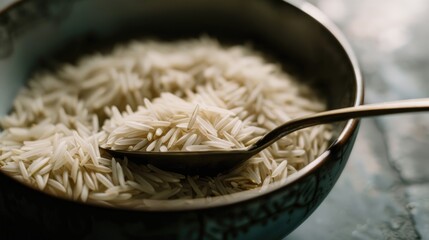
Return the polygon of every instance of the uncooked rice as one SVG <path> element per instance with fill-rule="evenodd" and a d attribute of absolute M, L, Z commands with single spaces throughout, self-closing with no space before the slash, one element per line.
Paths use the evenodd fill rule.
<path fill-rule="evenodd" d="M 254 157 L 232 172 L 212 177 L 187 176 L 163 170 L 151 165 L 138 165 L 126 159 L 116 159 L 100 154 L 99 146 L 142 151 L 197 151 L 243 149 L 254 143 L 265 133 L 290 119 L 324 110 L 325 106 L 308 87 L 298 84 L 295 79 L 283 72 L 280 66 L 269 62 L 249 46 L 223 46 L 213 39 L 204 37 L 199 39 L 170 42 L 148 41 L 136 41 L 117 46 L 110 52 L 85 56 L 76 63 L 63 64 L 57 71 L 46 71 L 35 74 L 20 92 L 13 105 L 13 112 L 1 119 L 0 148 L 0 167 L 3 172 L 20 181 L 53 195 L 81 201 L 113 206 L 148 208 L 157 200 L 188 199 L 222 196 L 257 188 L 264 190 L 269 184 L 282 181 L 308 164 L 325 151 L 332 136 L 329 126 L 323 125 L 305 129 L 288 135 Z"/>

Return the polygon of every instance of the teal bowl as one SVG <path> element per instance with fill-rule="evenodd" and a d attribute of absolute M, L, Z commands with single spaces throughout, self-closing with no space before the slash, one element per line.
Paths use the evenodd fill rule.
<path fill-rule="evenodd" d="M 278 0 L 140 0 L 47 0 L 43 1 L 22 1 L 12 5 L 0 12 L 0 116 L 9 112 L 14 98 L 32 71 L 52 59 L 72 59 L 85 52 L 109 46 L 113 43 L 135 37 L 153 37 L 171 39 L 186 38 L 206 34 L 237 43 L 250 42 L 273 55 L 289 70 L 311 85 L 327 100 L 329 109 L 363 104 L 363 83 L 356 60 L 348 44 L 340 32 L 319 10 L 306 2 Z M 352 120 L 334 126 L 335 135 L 328 150 L 299 172 L 289 177 L 285 183 L 274 185 L 264 192 L 240 193 L 228 199 L 209 204 L 203 200 L 196 200 L 194 204 L 183 207 L 171 205 L 167 200 L 165 208 L 146 210 L 134 210 L 122 208 L 112 208 L 75 202 L 54 197 L 22 184 L 0 172 L 0 220 L 3 239 L 49 238 L 79 239 L 282 239 L 308 218 L 330 192 L 346 164 L 358 131 L 358 120 Z"/>

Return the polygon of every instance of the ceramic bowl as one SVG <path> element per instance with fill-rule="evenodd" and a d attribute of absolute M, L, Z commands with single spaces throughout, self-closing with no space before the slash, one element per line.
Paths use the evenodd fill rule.
<path fill-rule="evenodd" d="M 23 1 L 12 5 L 0 12 L 0 115 L 7 114 L 18 91 L 32 71 L 48 60 L 61 56 L 74 57 L 85 51 L 133 37 L 185 38 L 206 34 L 237 43 L 251 42 L 273 55 L 289 70 L 303 81 L 313 86 L 321 96 L 326 97 L 329 108 L 347 107 L 361 104 L 363 100 L 362 79 L 354 56 L 348 44 L 334 25 L 318 10 L 310 4 L 298 1 L 270 0 L 146 0 L 142 1 L 130 0 L 48 0 L 44 1 Z M 206 204 L 203 200 L 186 207 L 171 207 L 166 201 L 166 209 L 141 210 L 117 209 L 80 203 L 56 198 L 28 187 L 0 172 L 0 218 L 3 239 L 43 238 L 80 239 L 235 239 L 281 239 L 302 223 L 321 203 L 335 184 L 347 161 L 358 130 L 358 120 L 351 120 L 345 123 L 335 125 L 335 136 L 329 149 L 308 166 L 292 176 L 283 184 L 275 186 L 260 194 L 239 194 L 231 200 L 220 200 L 213 204 Z"/>

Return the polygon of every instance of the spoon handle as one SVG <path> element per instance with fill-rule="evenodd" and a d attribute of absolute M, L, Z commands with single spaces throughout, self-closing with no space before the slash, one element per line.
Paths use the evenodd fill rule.
<path fill-rule="evenodd" d="M 374 104 L 363 105 L 352 107 L 342 108 L 318 113 L 291 120 L 273 130 L 267 134 L 252 146 L 249 150 L 256 153 L 262 150 L 281 138 L 286 135 L 298 130 L 316 125 L 337 122 L 357 118 L 394 114 L 400 113 L 429 111 L 429 98 L 422 98 L 420 99 L 413 99 L 396 101 Z"/>

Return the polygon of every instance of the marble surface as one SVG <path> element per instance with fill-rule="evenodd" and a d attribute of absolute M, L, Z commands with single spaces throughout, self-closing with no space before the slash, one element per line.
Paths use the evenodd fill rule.
<path fill-rule="evenodd" d="M 2 9 L 6 7 L 14 2 L 16 2 L 16 0 L 0 0 L 0 9 Z"/>
<path fill-rule="evenodd" d="M 317 210 L 297 229 L 285 239 L 291 240 L 310 239 L 429 239 L 429 114 L 411 114 L 368 119 L 363 120 L 355 146 L 347 166 L 332 192 Z M 311 2 L 319 8 L 339 26 L 354 49 L 360 63 L 365 81 L 366 103 L 422 97 L 429 97 L 429 49 L 426 45 L 429 41 L 429 0 L 393 0 L 389 1 L 369 0 L 312 0 Z"/>
<path fill-rule="evenodd" d="M 427 156 L 429 152 L 429 114 L 414 114 L 389 117 L 382 117 L 363 120 L 357 141 L 347 166 L 332 192 L 317 210 L 297 229 L 285 239 L 290 240 L 315 239 L 429 239 L 429 160 Z M 429 0 L 392 0 L 388 1 L 372 0 L 310 0 L 338 25 L 352 45 L 360 62 L 366 84 L 366 103 L 418 97 L 429 97 L 429 49 L 426 45 L 429 41 Z M 9 4 L 14 0 L 0 0 L 0 9 Z"/>

